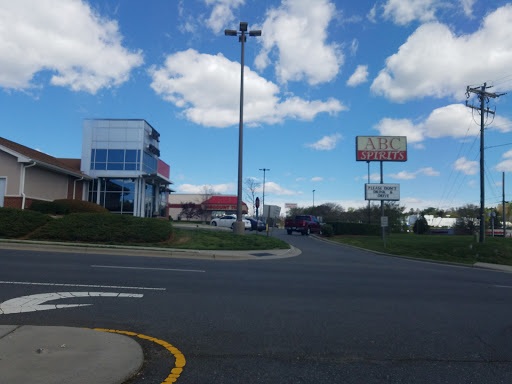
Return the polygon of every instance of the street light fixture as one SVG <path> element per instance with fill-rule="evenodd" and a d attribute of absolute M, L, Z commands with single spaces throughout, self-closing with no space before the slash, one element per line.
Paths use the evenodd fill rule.
<path fill-rule="evenodd" d="M 240 103 L 239 134 L 239 144 L 238 167 L 238 186 L 237 209 L 237 220 L 234 227 L 235 233 L 240 234 L 245 234 L 245 226 L 242 220 L 242 179 L 243 171 L 242 173 L 243 163 L 243 102 L 244 80 L 244 45 L 246 41 L 246 36 L 248 24 L 247 22 L 240 22 L 239 31 L 225 29 L 225 36 L 239 36 L 239 41 L 241 44 L 241 68 Z M 249 36 L 261 36 L 261 30 L 249 31 Z"/>

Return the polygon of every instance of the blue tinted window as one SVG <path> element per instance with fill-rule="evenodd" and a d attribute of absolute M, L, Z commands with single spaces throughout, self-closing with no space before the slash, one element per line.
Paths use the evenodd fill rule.
<path fill-rule="evenodd" d="M 137 164 L 135 163 L 127 163 L 126 162 L 124 170 L 125 169 L 126 170 L 137 170 L 138 168 L 137 169 Z"/>
<path fill-rule="evenodd" d="M 108 162 L 111 163 L 123 163 L 124 161 L 124 150 L 115 149 L 112 149 L 108 150 Z"/>
<path fill-rule="evenodd" d="M 110 163 L 110 161 L 107 165 L 107 169 L 110 170 L 123 170 L 123 163 Z"/>
<path fill-rule="evenodd" d="M 106 168 L 106 163 L 95 163 L 95 165 L 94 169 L 99 170 L 105 170 Z"/>
<path fill-rule="evenodd" d="M 92 149 L 91 152 L 91 164 L 94 163 L 95 159 L 94 161 L 95 157 L 95 149 Z"/>
<path fill-rule="evenodd" d="M 135 163 L 137 160 L 137 150 L 126 150 L 125 158 L 125 162 L 130 163 Z"/>
<path fill-rule="evenodd" d="M 106 162 L 107 160 L 107 150 L 105 149 L 96 149 L 95 151 L 96 153 L 95 162 Z"/>

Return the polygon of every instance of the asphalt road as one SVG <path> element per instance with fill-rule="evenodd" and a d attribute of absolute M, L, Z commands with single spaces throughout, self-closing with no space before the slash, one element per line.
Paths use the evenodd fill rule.
<path fill-rule="evenodd" d="M 194 260 L 0 250 L 0 302 L 21 296 L 57 292 L 103 292 L 136 294 L 143 297 L 81 297 L 60 300 L 52 303 L 93 305 L 23 313 L 0 315 L 0 324 L 58 325 L 105 328 L 136 332 L 167 341 L 177 347 L 186 357 L 186 366 L 177 383 L 512 383 L 512 274 L 394 258 L 327 243 L 313 238 L 298 235 L 288 236 L 281 230 L 273 233 L 303 250 L 299 257 L 274 260 L 234 261 Z M 140 375 L 131 384 L 163 382 L 174 364 L 166 350 L 148 341 L 138 340 L 143 346 L 147 360 Z"/>

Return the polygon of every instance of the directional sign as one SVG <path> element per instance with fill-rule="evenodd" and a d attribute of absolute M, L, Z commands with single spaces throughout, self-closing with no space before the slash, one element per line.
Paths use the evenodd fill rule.
<path fill-rule="evenodd" d="M 106 292 L 58 292 L 54 293 L 45 293 L 19 297 L 0 303 L 0 314 L 8 314 L 28 312 L 75 307 L 88 306 L 93 304 L 43 304 L 49 301 L 70 298 L 97 297 L 120 297 L 139 298 L 143 297 L 143 294 L 120 293 Z"/>

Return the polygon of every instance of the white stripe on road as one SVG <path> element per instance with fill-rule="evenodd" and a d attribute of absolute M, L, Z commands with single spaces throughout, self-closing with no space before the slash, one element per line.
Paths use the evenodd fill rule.
<path fill-rule="evenodd" d="M 91 267 L 98 268 L 106 268 L 121 269 L 125 269 L 146 270 L 165 271 L 186 272 L 204 273 L 207 271 L 203 270 L 197 270 L 179 269 L 157 268 L 137 267 L 117 266 L 95 265 L 91 265 Z"/>
<path fill-rule="evenodd" d="M 56 283 L 51 283 L 29 282 L 5 281 L 0 281 L 0 284 L 24 285 L 48 286 L 71 287 L 76 287 L 99 288 L 123 289 L 153 290 L 157 290 L 164 291 L 167 289 L 165 288 L 138 287 L 126 286 L 120 286 L 98 285 L 72 284 Z"/>
<path fill-rule="evenodd" d="M 500 285 L 495 285 L 496 288 L 511 288 L 512 290 L 512 286 Z"/>

